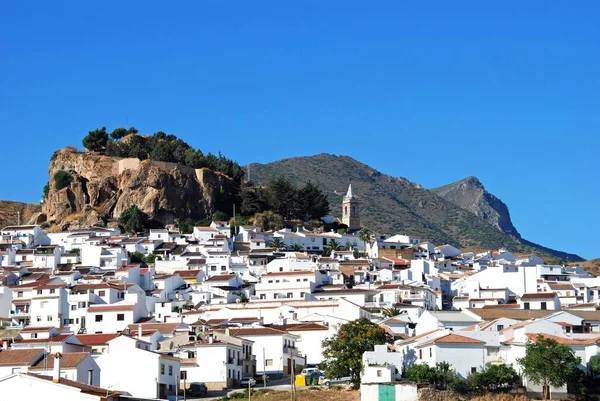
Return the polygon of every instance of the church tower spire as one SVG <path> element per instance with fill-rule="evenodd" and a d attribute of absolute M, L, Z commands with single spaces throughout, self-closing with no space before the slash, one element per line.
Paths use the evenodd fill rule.
<path fill-rule="evenodd" d="M 348 226 L 348 230 L 351 231 L 360 230 L 361 227 L 360 222 L 360 210 L 359 203 L 354 196 L 351 183 L 346 194 L 343 198 L 342 203 L 342 223 Z"/>

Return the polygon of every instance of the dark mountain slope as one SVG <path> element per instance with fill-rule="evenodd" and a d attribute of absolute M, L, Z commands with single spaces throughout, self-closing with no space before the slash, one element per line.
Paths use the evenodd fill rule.
<path fill-rule="evenodd" d="M 332 215 L 341 216 L 341 197 L 346 191 L 348 184 L 352 183 L 354 193 L 361 202 L 361 218 L 364 225 L 379 232 L 396 233 L 403 233 L 432 241 L 437 244 L 449 243 L 462 248 L 487 249 L 506 247 L 515 252 L 536 252 L 543 255 L 561 256 L 567 254 L 540 247 L 520 239 L 517 230 L 513 227 L 515 235 L 508 235 L 472 212 L 456 205 L 431 191 L 423 189 L 418 185 L 403 178 L 386 175 L 350 157 L 323 154 L 313 156 L 290 158 L 266 164 L 250 164 L 251 180 L 255 182 L 265 182 L 274 177 L 281 175 L 295 182 L 316 182 L 327 193 L 332 206 Z M 573 261 L 582 259 L 575 255 L 569 255 L 569 260 Z"/>

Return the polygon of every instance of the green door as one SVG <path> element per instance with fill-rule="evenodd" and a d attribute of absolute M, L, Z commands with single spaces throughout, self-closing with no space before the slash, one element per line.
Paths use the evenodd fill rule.
<path fill-rule="evenodd" d="M 395 386 L 393 385 L 380 385 L 379 388 L 379 401 L 395 401 Z"/>

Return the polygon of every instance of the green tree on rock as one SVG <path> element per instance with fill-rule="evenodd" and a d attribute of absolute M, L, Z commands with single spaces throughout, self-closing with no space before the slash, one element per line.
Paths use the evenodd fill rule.
<path fill-rule="evenodd" d="M 106 130 L 106 127 L 102 127 L 102 128 L 89 131 L 87 136 L 83 138 L 82 143 L 85 148 L 91 151 L 101 151 L 105 149 L 107 145 L 108 141 L 108 134 Z"/>
<path fill-rule="evenodd" d="M 550 386 L 555 387 L 561 387 L 568 383 L 571 377 L 576 375 L 581 359 L 575 356 L 574 351 L 566 345 L 560 344 L 553 339 L 538 335 L 535 341 L 528 341 L 526 348 L 526 356 L 517 360 L 521 367 L 524 375 L 529 381 L 537 385 L 542 385 L 543 389 L 543 399 L 548 400 Z"/>
<path fill-rule="evenodd" d="M 135 205 L 133 205 L 126 210 L 119 216 L 118 221 L 119 226 L 125 231 L 129 233 L 134 234 L 143 231 L 147 226 L 149 222 L 148 215 L 142 211 Z"/>
<path fill-rule="evenodd" d="M 361 318 L 350 322 L 341 326 L 339 332 L 332 337 L 322 342 L 323 354 L 326 360 L 325 367 L 325 372 L 328 377 L 343 377 L 350 376 L 354 388 L 360 387 L 360 376 L 363 368 L 362 361 L 362 356 L 365 351 L 373 351 L 375 345 L 392 343 L 393 339 L 388 333 L 379 326 L 365 318 Z"/>
<path fill-rule="evenodd" d="M 55 189 L 58 191 L 68 186 L 69 186 L 73 179 L 72 175 L 67 172 L 63 170 L 60 170 L 55 173 L 53 177 L 55 186 Z"/>

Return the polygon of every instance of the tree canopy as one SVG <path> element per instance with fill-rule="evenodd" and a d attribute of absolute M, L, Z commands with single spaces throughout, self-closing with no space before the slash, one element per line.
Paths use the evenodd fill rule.
<path fill-rule="evenodd" d="M 69 186 L 73 179 L 72 175 L 67 172 L 63 170 L 60 170 L 56 172 L 55 173 L 53 177 L 55 186 L 55 188 L 57 191 Z M 45 195 L 47 196 L 47 192 Z"/>
<path fill-rule="evenodd" d="M 374 346 L 380 344 L 392 343 L 393 339 L 388 333 L 379 326 L 365 318 L 361 318 L 342 325 L 338 333 L 322 342 L 323 350 L 323 354 L 326 360 L 325 367 L 325 372 L 328 377 L 343 377 L 350 376 L 352 379 L 352 384 L 357 389 L 360 385 L 360 375 L 363 368 L 362 363 L 362 356 L 365 351 L 370 351 L 374 350 Z"/>
<path fill-rule="evenodd" d="M 467 378 L 470 388 L 476 391 L 485 392 L 496 391 L 509 388 L 520 384 L 521 380 L 520 376 L 512 366 L 508 366 L 504 364 L 497 365 L 487 365 L 480 371 L 471 373 Z"/>
<path fill-rule="evenodd" d="M 252 214 L 261 213 L 270 209 L 287 220 L 292 219 L 300 219 L 306 221 L 321 218 L 329 213 L 330 206 L 326 196 L 316 184 L 308 182 L 302 186 L 297 186 L 285 177 L 279 176 L 268 182 L 266 186 L 255 186 L 249 185 L 242 188 L 240 192 L 241 210 L 242 214 Z"/>
<path fill-rule="evenodd" d="M 88 132 L 88 135 L 83 138 L 82 143 L 85 148 L 91 151 L 100 151 L 105 149 L 107 145 L 109 139 L 106 127 L 102 127 Z"/>
<path fill-rule="evenodd" d="M 526 346 L 526 356 L 517 360 L 521 367 L 524 375 L 528 380 L 535 384 L 544 386 L 544 400 L 548 399 L 549 386 L 557 387 L 561 387 L 569 382 L 570 378 L 576 374 L 581 360 L 576 356 L 572 349 L 565 345 L 559 343 L 553 339 L 538 335 L 536 342 L 529 341 Z"/>
<path fill-rule="evenodd" d="M 126 210 L 119 216 L 118 221 L 119 226 L 126 232 L 135 234 L 144 230 L 148 225 L 150 219 L 146 213 L 141 210 L 135 205 L 133 205 Z"/>
<path fill-rule="evenodd" d="M 200 149 L 194 149 L 184 141 L 171 134 L 167 134 L 161 131 L 155 133 L 151 135 L 138 135 L 138 130 L 133 127 L 128 128 L 120 127 L 114 129 L 109 136 L 105 126 L 89 132 L 82 142 L 84 147 L 91 151 L 103 152 L 107 155 L 118 157 L 134 157 L 143 160 L 148 159 L 181 164 L 194 168 L 201 168 L 205 167 L 215 171 L 223 173 L 233 179 L 236 183 L 240 183 L 244 175 L 243 168 L 236 162 L 227 158 L 220 153 L 216 155 L 209 153 L 205 156 Z"/>

